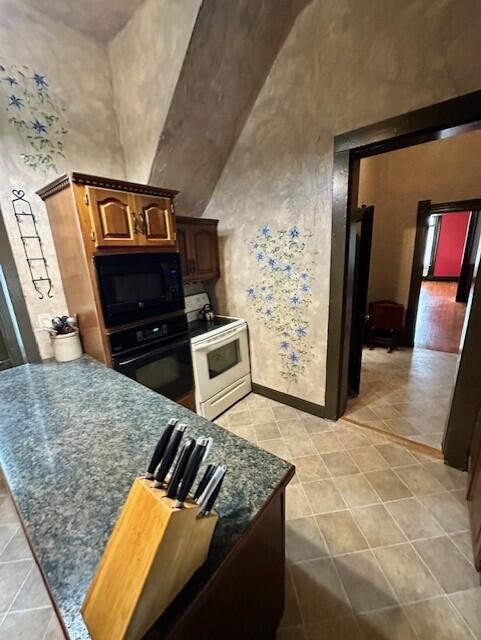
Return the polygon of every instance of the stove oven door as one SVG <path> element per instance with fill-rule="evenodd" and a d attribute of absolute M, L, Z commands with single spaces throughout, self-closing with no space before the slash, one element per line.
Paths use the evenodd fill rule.
<path fill-rule="evenodd" d="M 219 334 L 201 341 L 192 345 L 196 395 L 200 402 L 204 402 L 230 385 L 250 373 L 250 368 L 247 333 L 247 325 L 226 330 Z"/>
<path fill-rule="evenodd" d="M 152 348 L 152 345 L 138 350 L 132 354 L 114 357 L 114 368 L 118 371 L 170 399 L 178 401 L 193 391 L 194 385 L 193 381 L 192 360 L 189 336 L 185 336 L 166 341 L 156 348 Z"/>

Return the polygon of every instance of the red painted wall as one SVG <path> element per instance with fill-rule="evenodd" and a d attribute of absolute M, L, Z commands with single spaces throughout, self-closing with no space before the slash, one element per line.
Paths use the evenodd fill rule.
<path fill-rule="evenodd" d="M 458 213 L 449 213 L 442 215 L 440 223 L 439 237 L 435 259 L 433 273 L 434 276 L 450 276 L 455 277 L 459 276 L 461 267 L 466 237 L 470 216 L 470 212 L 460 212 Z"/>

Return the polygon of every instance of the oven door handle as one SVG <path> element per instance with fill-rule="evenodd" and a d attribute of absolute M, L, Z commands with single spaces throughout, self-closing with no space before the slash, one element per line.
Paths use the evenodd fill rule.
<path fill-rule="evenodd" d="M 218 347 L 228 343 L 245 331 L 246 328 L 245 325 L 224 332 L 218 337 L 214 337 L 203 341 L 197 344 L 192 344 L 192 351 L 198 351 L 207 350 L 213 347 Z"/>
<path fill-rule="evenodd" d="M 163 346 L 156 349 L 143 352 L 132 357 L 126 360 L 116 360 L 116 368 L 124 367 L 134 363 L 140 363 L 144 360 L 149 360 L 156 359 L 157 356 L 163 355 L 165 356 L 181 347 L 188 345 L 190 341 L 190 337 L 187 337 L 168 344 L 164 344 Z"/>

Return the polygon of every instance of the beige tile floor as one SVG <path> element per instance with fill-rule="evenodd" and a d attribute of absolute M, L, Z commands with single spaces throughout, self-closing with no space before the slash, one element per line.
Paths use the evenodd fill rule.
<path fill-rule="evenodd" d="M 63 640 L 64 636 L 52 607 L 51 601 L 20 525 L 17 514 L 8 496 L 0 472 L 0 640 Z"/>
<path fill-rule="evenodd" d="M 455 377 L 458 355 L 419 348 L 410 349 L 400 349 L 388 354 L 386 349 L 378 348 L 371 351 L 366 348 L 363 352 L 363 359 L 361 379 L 361 392 L 358 397 L 350 400 L 345 417 L 367 425 L 374 426 L 412 440 L 440 449 L 449 407 L 450 399 Z"/>
<path fill-rule="evenodd" d="M 430 458 L 396 444 L 385 437 L 342 421 L 328 422 L 251 393 L 215 421 L 221 426 L 294 463 L 298 472 L 287 489 L 287 559 L 286 610 L 278 635 L 280 640 L 481 640 L 481 587 L 472 563 L 468 516 L 465 503 L 466 475 Z"/>

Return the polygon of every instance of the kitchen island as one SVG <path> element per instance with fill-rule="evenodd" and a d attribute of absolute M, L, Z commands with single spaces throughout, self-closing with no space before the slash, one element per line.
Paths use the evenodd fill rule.
<path fill-rule="evenodd" d="M 172 416 L 188 424 L 188 435 L 213 437 L 213 447 L 209 460 L 227 465 L 227 474 L 216 507 L 220 516 L 207 560 L 148 633 L 146 638 L 196 638 L 273 638 L 282 613 L 284 589 L 284 489 L 294 473 L 293 466 L 97 362 L 87 357 L 64 365 L 52 362 L 26 365 L 0 373 L 0 463 L 27 535 L 60 617 L 70 638 L 80 640 L 89 639 L 80 609 L 109 535 L 117 519 L 134 478 L 144 472 L 163 426 Z"/>

